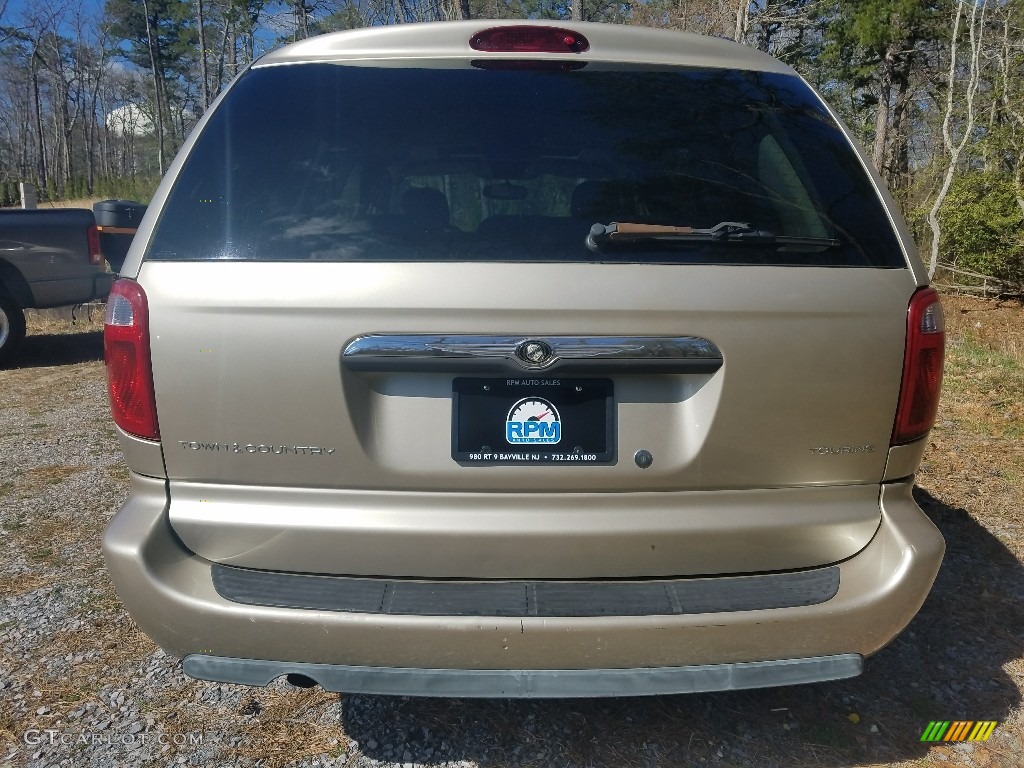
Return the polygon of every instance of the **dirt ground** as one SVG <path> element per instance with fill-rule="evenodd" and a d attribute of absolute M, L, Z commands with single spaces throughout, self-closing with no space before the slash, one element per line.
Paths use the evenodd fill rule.
<path fill-rule="evenodd" d="M 860 678 L 825 684 L 731 693 L 588 701 L 482 701 L 345 696 L 286 688 L 252 689 L 190 681 L 175 660 L 163 656 L 122 611 L 103 570 L 97 544 L 107 517 L 126 490 L 126 477 L 103 404 L 102 348 L 98 315 L 34 317 L 19 368 L 0 372 L 0 634 L 0 765 L 284 765 L 639 766 L 964 766 L 1015 768 L 1024 764 L 1024 441 L 1024 311 L 1020 304 L 946 297 L 948 348 L 943 400 L 918 482 L 917 498 L 947 540 L 947 555 L 930 598 L 905 632 L 871 660 Z M 155 751 L 82 752 L 25 745 L 26 731 L 48 727 L 71 733 L 94 714 L 112 730 L 122 726 L 171 734 L 202 733 L 204 746 L 171 743 Z M 919 738 L 932 720 L 998 720 L 993 736 L 986 742 L 925 744 Z M 51 446 L 45 460 L 22 456 L 21 447 L 32 435 Z M 60 626 L 29 627 L 54 612 L 64 610 Z"/>

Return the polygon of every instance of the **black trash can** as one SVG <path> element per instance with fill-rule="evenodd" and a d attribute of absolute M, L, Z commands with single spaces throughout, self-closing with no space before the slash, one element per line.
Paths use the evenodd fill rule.
<path fill-rule="evenodd" d="M 113 199 L 96 202 L 93 206 L 93 210 L 99 232 L 101 251 L 115 272 L 120 272 L 133 238 L 148 206 L 134 201 Z"/>

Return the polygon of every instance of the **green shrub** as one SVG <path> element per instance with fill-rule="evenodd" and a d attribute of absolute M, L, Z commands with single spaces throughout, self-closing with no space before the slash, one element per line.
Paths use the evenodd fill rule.
<path fill-rule="evenodd" d="M 945 259 L 958 267 L 988 275 L 1016 284 L 1024 284 L 1024 215 L 1018 202 L 1012 179 L 1002 175 L 976 171 L 963 174 L 955 180 L 939 214 L 942 231 L 941 251 Z"/>
<path fill-rule="evenodd" d="M 94 196 L 103 198 L 131 200 L 148 204 L 152 197 L 160 181 L 159 177 L 140 177 L 119 178 L 111 177 L 104 177 L 97 180 L 94 187 Z"/>

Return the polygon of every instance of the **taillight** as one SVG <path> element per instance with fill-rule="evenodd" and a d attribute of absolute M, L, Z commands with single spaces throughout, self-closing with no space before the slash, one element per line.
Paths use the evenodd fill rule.
<path fill-rule="evenodd" d="M 583 35 L 566 29 L 555 27 L 520 26 L 516 25 L 490 28 L 471 36 L 470 45 L 474 50 L 489 52 L 510 53 L 580 53 L 589 50 L 589 41 Z"/>
<path fill-rule="evenodd" d="M 96 266 L 102 266 L 104 261 L 104 257 L 101 250 L 99 232 L 97 226 L 93 225 L 87 228 L 87 239 L 89 258 L 90 264 Z"/>
<path fill-rule="evenodd" d="M 906 344 L 902 380 L 891 445 L 905 444 L 923 437 L 933 426 L 937 411 L 941 387 L 945 340 L 943 311 L 937 292 L 931 288 L 919 289 L 912 297 L 908 311 Z"/>
<path fill-rule="evenodd" d="M 131 280 L 121 279 L 114 282 L 107 300 L 104 333 L 104 349 L 107 372 L 109 397 L 114 421 L 125 432 L 145 439 L 159 440 L 151 362 L 148 320 L 148 304 L 145 292 L 139 284 Z"/>

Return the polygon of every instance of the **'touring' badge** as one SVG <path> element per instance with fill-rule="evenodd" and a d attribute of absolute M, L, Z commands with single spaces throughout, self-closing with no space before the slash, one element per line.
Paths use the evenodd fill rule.
<path fill-rule="evenodd" d="M 545 399 L 538 397 L 528 397 L 520 400 L 512 406 L 506 420 L 506 438 L 508 443 L 532 445 L 541 444 L 557 444 L 560 440 L 560 418 L 554 405 Z"/>

